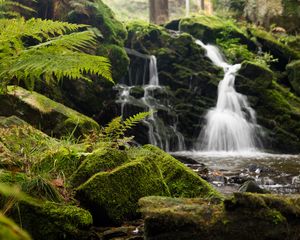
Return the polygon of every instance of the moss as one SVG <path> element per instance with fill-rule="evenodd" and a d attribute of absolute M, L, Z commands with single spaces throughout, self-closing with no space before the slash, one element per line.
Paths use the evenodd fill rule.
<path fill-rule="evenodd" d="M 20 156 L 25 158 L 29 158 L 39 154 L 49 148 L 50 145 L 58 144 L 58 142 L 52 138 L 51 138 L 42 132 L 32 127 L 24 121 L 14 116 L 6 118 L 0 120 L 0 140 L 6 148 L 13 153 Z M 25 159 L 22 160 L 25 161 Z"/>
<path fill-rule="evenodd" d="M 300 57 L 300 53 L 292 49 L 278 41 L 275 37 L 272 36 L 272 34 L 258 28 L 252 28 L 250 31 L 256 38 L 259 43 L 262 44 L 263 48 L 264 51 L 269 52 L 275 57 L 279 59 L 279 64 L 283 63 L 285 66 L 289 61 L 291 59 L 299 59 Z"/>
<path fill-rule="evenodd" d="M 229 36 L 229 38 L 239 38 L 241 41 L 241 43 L 248 43 L 250 42 L 247 38 L 243 31 L 238 27 L 230 20 L 220 18 L 216 16 L 198 15 L 196 16 L 182 19 L 180 22 L 180 30 L 189 33 L 195 37 L 201 40 L 205 43 L 215 43 L 216 39 L 222 37 L 225 31 Z"/>
<path fill-rule="evenodd" d="M 95 174 L 101 172 L 109 171 L 123 164 L 128 161 L 129 161 L 125 152 L 116 149 L 110 148 L 100 148 L 89 154 L 79 167 L 73 174 L 70 179 L 70 184 L 73 186 L 78 186 L 86 181 Z"/>
<path fill-rule="evenodd" d="M 81 114 L 80 113 L 52 100 L 40 94 L 33 91 L 29 91 L 17 86 L 8 86 L 8 94 L 0 96 L 2 109 L 1 114 L 5 116 L 15 115 L 20 117 L 36 127 L 40 127 L 49 134 L 55 134 L 59 136 L 69 133 L 69 134 L 75 130 L 79 133 L 86 133 L 94 129 L 98 129 L 99 125 L 93 120 Z"/>
<path fill-rule="evenodd" d="M 228 240 L 232 239 L 239 240 L 249 240 L 254 239 L 258 240 L 271 239 L 277 240 L 284 239 L 297 239 L 300 233 L 299 226 L 299 198 L 282 196 L 268 195 L 235 193 L 234 196 L 227 200 L 223 203 L 210 201 L 203 199 L 178 199 L 158 197 L 148 197 L 142 198 L 139 202 L 145 221 L 145 237 L 151 239 L 196 239 L 219 240 Z"/>
<path fill-rule="evenodd" d="M 145 154 L 152 161 L 156 163 L 161 170 L 164 179 L 173 197 L 191 197 L 214 198 L 220 198 L 221 196 L 209 183 L 202 179 L 195 173 L 193 171 L 177 160 L 157 147 L 151 145 L 147 145 L 142 148 L 147 152 L 140 151 L 142 152 L 137 154 Z"/>
<path fill-rule="evenodd" d="M 288 78 L 290 83 L 291 83 L 293 89 L 298 96 L 300 96 L 300 60 L 296 61 L 294 61 L 287 65 Z"/>
<path fill-rule="evenodd" d="M 34 239 L 61 240 L 65 239 L 84 240 L 89 238 L 88 230 L 91 226 L 93 221 L 91 214 L 87 211 L 83 209 L 73 206 L 60 204 L 56 204 L 51 202 L 46 202 L 38 206 L 35 206 L 27 204 L 21 203 L 19 205 L 19 211 L 13 213 L 13 216 L 17 222 L 19 221 L 26 230 L 31 234 Z"/>
<path fill-rule="evenodd" d="M 140 197 L 155 195 L 169 196 L 170 194 L 166 185 L 162 178 L 160 170 L 154 163 L 143 157 L 140 157 L 135 160 L 119 167 L 110 172 L 104 172 L 96 174 L 78 188 L 77 189 L 76 196 L 84 206 L 88 208 L 92 212 L 94 219 L 98 223 L 106 224 L 111 223 L 120 223 L 126 219 L 132 219 L 138 216 L 137 209 L 137 203 Z"/>
<path fill-rule="evenodd" d="M 105 4 L 104 4 L 102 0 L 94 0 L 90 1 L 85 1 L 77 5 L 81 5 L 81 7 L 74 8 L 69 14 L 68 20 L 75 23 L 83 23 L 88 24 L 99 29 L 103 35 L 103 40 L 105 43 L 116 44 L 122 46 L 127 36 L 126 30 L 122 23 L 116 19 L 114 14 L 110 8 Z"/>
<path fill-rule="evenodd" d="M 79 166 L 81 162 L 84 154 L 80 152 L 75 148 L 71 146 L 59 146 L 56 148 L 47 150 L 42 153 L 39 160 L 34 163 L 31 170 L 37 174 L 41 174 L 46 173 L 56 176 L 62 173 L 66 178 L 73 174 Z"/>
<path fill-rule="evenodd" d="M 127 72 L 129 64 L 129 59 L 125 50 L 125 49 L 116 45 L 110 44 L 102 44 L 98 47 L 97 52 L 98 56 L 99 55 L 108 57 L 110 59 L 112 68 L 113 78 L 118 83 Z"/>
<path fill-rule="evenodd" d="M 23 230 L 18 226 L 11 220 L 6 217 L 1 213 L 0 214 L 0 239 L 7 240 L 31 240 L 31 237 Z"/>

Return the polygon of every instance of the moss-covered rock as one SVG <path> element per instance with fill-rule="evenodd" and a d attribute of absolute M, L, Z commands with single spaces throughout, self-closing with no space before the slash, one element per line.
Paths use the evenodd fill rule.
<path fill-rule="evenodd" d="M 82 162 L 76 171 L 74 171 L 70 179 L 70 184 L 77 187 L 78 186 L 86 181 L 91 177 L 96 174 L 100 172 L 104 172 L 112 170 L 128 161 L 129 161 L 126 152 L 111 148 L 100 148 L 86 156 L 85 160 Z"/>
<path fill-rule="evenodd" d="M 224 19 L 214 16 L 200 15 L 196 16 L 182 19 L 179 24 L 179 30 L 189 33 L 196 38 L 199 39 L 205 43 L 215 43 L 217 38 L 223 38 L 225 33 L 227 38 L 236 38 L 240 39 L 240 43 L 247 44 L 253 47 L 255 45 L 246 35 L 239 27 L 230 20 Z"/>
<path fill-rule="evenodd" d="M 0 239 L 7 240 L 31 240 L 31 237 L 23 230 L 18 226 L 11 220 L 6 217 L 1 213 L 0 214 Z"/>
<path fill-rule="evenodd" d="M 117 45 L 111 44 L 102 44 L 98 47 L 97 51 L 97 55 L 105 56 L 109 58 L 111 63 L 112 68 L 113 78 L 115 82 L 119 82 L 126 73 L 128 70 L 129 63 L 129 59 L 126 52 L 124 48 Z"/>
<path fill-rule="evenodd" d="M 296 51 L 293 49 L 277 40 L 272 34 L 262 29 L 258 28 L 253 28 L 249 30 L 251 31 L 251 33 L 261 45 L 263 51 L 271 53 L 274 57 L 278 59 L 277 67 L 279 68 L 288 64 L 290 60 L 296 59 L 300 59 L 300 52 Z M 284 70 L 284 67 L 283 69 L 280 70 Z"/>
<path fill-rule="evenodd" d="M 32 205 L 24 203 L 19 203 L 19 210 L 12 213 L 12 215 L 16 222 L 18 222 L 32 235 L 33 239 L 61 240 L 65 239 L 69 239 L 80 240 L 89 239 L 89 235 L 88 231 L 91 226 L 93 222 L 91 214 L 87 211 L 83 209 L 73 206 L 53 203 L 51 202 L 47 202 L 37 205 Z"/>
<path fill-rule="evenodd" d="M 34 126 L 39 127 L 48 134 L 53 134 L 59 136 L 76 131 L 79 133 L 85 133 L 91 130 L 99 128 L 98 124 L 91 119 L 77 112 L 42 95 L 33 91 L 31 92 L 16 86 L 9 86 L 7 94 L 0 95 L 1 109 L 0 115 L 7 116 L 15 115 L 20 117 Z"/>
<path fill-rule="evenodd" d="M 112 44 L 123 45 L 123 41 L 127 38 L 127 33 L 125 28 L 122 23 L 115 18 L 114 14 L 110 8 L 105 4 L 104 4 L 102 0 L 91 0 L 89 1 L 80 1 L 73 5 L 73 9 L 69 12 L 68 20 L 75 23 L 88 24 L 95 27 L 99 29 L 103 35 L 103 41 Z"/>
<path fill-rule="evenodd" d="M 157 147 L 151 145 L 147 145 L 142 148 L 147 151 L 141 151 L 140 155 L 141 154 L 147 156 L 151 161 L 155 162 L 161 171 L 164 179 L 173 197 L 188 197 L 217 198 L 221 198 L 221 196 L 209 183 L 202 179 L 195 173 L 190 169 L 170 155 Z"/>
<path fill-rule="evenodd" d="M 150 197 L 142 198 L 139 202 L 143 214 L 145 218 L 145 237 L 148 239 L 164 240 L 169 239 L 183 240 L 184 239 L 215 240 L 240 239 L 247 240 L 258 239 L 256 240 L 275 239 L 298 239 L 299 235 L 299 198 L 293 198 L 281 197 L 270 195 L 246 194 L 236 193 L 232 198 L 227 200 L 223 203 L 217 202 L 212 202 L 201 199 L 177 199 L 157 197 Z"/>
<path fill-rule="evenodd" d="M 126 163 L 119 167 L 111 171 L 97 173 L 86 182 L 77 188 L 76 197 L 80 200 L 81 204 L 90 210 L 93 215 L 95 222 L 105 224 L 113 223 L 115 224 L 120 223 L 126 219 L 131 219 L 138 216 L 137 209 L 137 203 L 140 197 L 154 195 L 169 196 L 170 194 L 159 169 L 155 163 L 144 157 L 139 157 L 133 161 Z"/>
<path fill-rule="evenodd" d="M 288 76 L 290 84 L 291 84 L 293 89 L 298 96 L 300 96 L 300 60 L 296 61 L 294 61 L 287 65 Z"/>

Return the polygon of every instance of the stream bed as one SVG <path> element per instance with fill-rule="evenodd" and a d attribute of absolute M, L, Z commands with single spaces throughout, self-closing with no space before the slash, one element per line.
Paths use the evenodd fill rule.
<path fill-rule="evenodd" d="M 184 152 L 177 152 L 171 153 L 172 155 L 183 162 L 197 173 L 216 187 L 220 191 L 225 194 L 229 194 L 238 190 L 241 185 L 246 181 L 252 179 L 262 188 L 268 190 L 273 193 L 284 194 L 300 194 L 300 155 L 284 155 L 252 152 L 242 153 L 214 152 L 206 152 L 186 151 Z"/>

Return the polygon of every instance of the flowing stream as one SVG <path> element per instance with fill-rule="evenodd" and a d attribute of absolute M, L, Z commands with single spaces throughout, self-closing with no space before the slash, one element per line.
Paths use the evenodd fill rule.
<path fill-rule="evenodd" d="M 196 149 L 205 151 L 246 152 L 256 151 L 260 141 L 256 133 L 259 129 L 259 127 L 256 122 L 256 118 L 255 111 L 250 106 L 246 97 L 235 90 L 235 77 L 241 66 L 240 64 L 231 65 L 225 62 L 218 48 L 212 45 L 205 45 L 199 39 L 195 42 L 207 51 L 207 57 L 217 66 L 223 68 L 224 72 L 224 76 L 223 80 L 219 82 L 217 103 L 215 107 L 209 110 L 205 117 L 206 121 L 206 125 L 201 132 L 196 145 Z"/>
<path fill-rule="evenodd" d="M 178 120 L 177 116 L 172 110 L 167 102 L 163 102 L 157 95 L 164 94 L 166 90 L 165 87 L 160 85 L 157 67 L 157 60 L 155 56 L 147 55 L 143 54 L 131 49 L 126 49 L 127 53 L 131 56 L 145 60 L 144 61 L 144 70 L 142 76 L 136 74 L 132 74 L 132 69 L 129 69 L 128 79 L 124 79 L 122 83 L 116 86 L 116 88 L 119 92 L 119 96 L 117 100 L 121 108 L 121 114 L 124 118 L 134 114 L 130 109 L 137 107 L 145 111 L 150 111 L 151 114 L 144 122 L 148 129 L 148 142 L 154 145 L 158 146 L 166 151 L 182 151 L 186 149 L 185 144 L 184 137 L 177 128 Z M 143 95 L 139 97 L 133 95 L 132 93 L 134 89 L 142 89 Z M 160 116 L 161 113 L 168 116 L 168 123 L 164 122 Z M 147 71 L 149 73 L 148 78 L 146 75 Z"/>

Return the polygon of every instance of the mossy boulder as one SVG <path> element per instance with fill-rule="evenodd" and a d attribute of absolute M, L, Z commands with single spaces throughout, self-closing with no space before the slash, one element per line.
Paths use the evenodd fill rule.
<path fill-rule="evenodd" d="M 268 52 L 272 54 L 274 57 L 278 59 L 278 63 L 276 63 L 277 68 L 282 69 L 280 70 L 285 70 L 284 68 L 291 60 L 298 59 L 300 58 L 300 52 L 297 51 L 284 44 L 279 41 L 270 33 L 262 29 L 258 28 L 253 28 L 249 30 L 251 33 L 261 45 L 264 52 Z"/>
<path fill-rule="evenodd" d="M 170 193 L 163 179 L 159 169 L 155 163 L 144 157 L 140 157 L 135 160 L 118 167 L 111 171 L 97 173 L 86 182 L 77 188 L 76 193 L 76 198 L 80 200 L 81 204 L 91 211 L 96 224 L 110 224 L 108 223 L 119 224 L 126 220 L 135 218 L 138 216 L 137 207 L 137 202 L 141 197 L 153 195 L 170 196 Z"/>
<path fill-rule="evenodd" d="M 179 30 L 186 32 L 190 34 L 196 38 L 199 39 L 205 43 L 215 43 L 217 38 L 224 38 L 226 33 L 226 38 L 238 38 L 240 41 L 240 43 L 250 45 L 252 48 L 255 47 L 255 43 L 250 40 L 242 30 L 235 24 L 230 20 L 220 18 L 216 16 L 201 15 L 197 15 L 189 18 L 184 18 L 180 20 L 179 26 Z"/>
<path fill-rule="evenodd" d="M 0 95 L 1 108 L 0 115 L 7 116 L 15 115 L 23 119 L 34 126 L 41 128 L 44 132 L 58 136 L 65 134 L 71 134 L 74 130 L 78 134 L 87 132 L 99 128 L 98 124 L 93 120 L 81 114 L 80 113 L 52 100 L 34 91 L 29 91 L 17 86 L 9 86 L 6 94 Z"/>
<path fill-rule="evenodd" d="M 199 199 L 178 199 L 158 197 L 148 197 L 142 198 L 139 202 L 143 214 L 145 218 L 145 236 L 147 239 L 164 240 L 170 239 L 183 240 L 187 239 L 212 240 L 225 240 L 233 239 L 238 240 L 293 239 L 299 239 L 299 223 L 299 197 L 286 197 L 270 195 L 248 194 L 237 193 L 232 197 L 224 202 L 216 202 Z"/>
<path fill-rule="evenodd" d="M 300 60 L 299 60 L 291 62 L 289 65 L 287 65 L 288 78 L 291 85 L 293 89 L 298 96 L 300 96 Z"/>
<path fill-rule="evenodd" d="M 126 39 L 127 35 L 126 29 L 121 22 L 116 19 L 114 14 L 110 8 L 105 4 L 104 4 L 102 0 L 91 0 L 89 1 L 79 1 L 79 3 L 74 4 L 72 11 L 70 11 L 68 18 L 69 21 L 76 23 L 84 24 L 88 24 L 99 29 L 103 35 L 103 41 L 112 44 L 123 45 L 123 41 Z"/>
<path fill-rule="evenodd" d="M 139 153 L 146 156 L 150 159 L 157 164 L 162 173 L 163 178 L 167 185 L 172 196 L 175 197 L 188 197 L 217 198 L 221 198 L 221 195 L 207 182 L 201 178 L 189 168 L 180 162 L 169 154 L 163 151 L 157 147 L 151 145 L 147 145 L 142 148 L 146 150 Z"/>
<path fill-rule="evenodd" d="M 16 222 L 18 222 L 32 235 L 33 239 L 61 240 L 65 239 L 69 239 L 80 240 L 89 239 L 89 235 L 88 231 L 92 225 L 93 221 L 91 214 L 87 211 L 78 207 L 69 205 L 60 204 L 49 202 L 45 202 L 37 205 L 33 205 L 25 203 L 19 203 L 19 211 L 13 210 L 12 215 Z"/>
<path fill-rule="evenodd" d="M 0 214 L 0 239 L 7 240 L 31 240 L 31 238 L 28 234 L 28 233 L 23 230 L 11 220 L 6 217 L 1 213 Z"/>
<path fill-rule="evenodd" d="M 100 148 L 87 155 L 84 161 L 80 165 L 76 171 L 74 171 L 69 181 L 72 186 L 78 186 L 82 184 L 94 175 L 98 173 L 103 172 L 109 171 L 129 161 L 129 160 L 125 151 L 118 150 L 113 148 Z"/>

